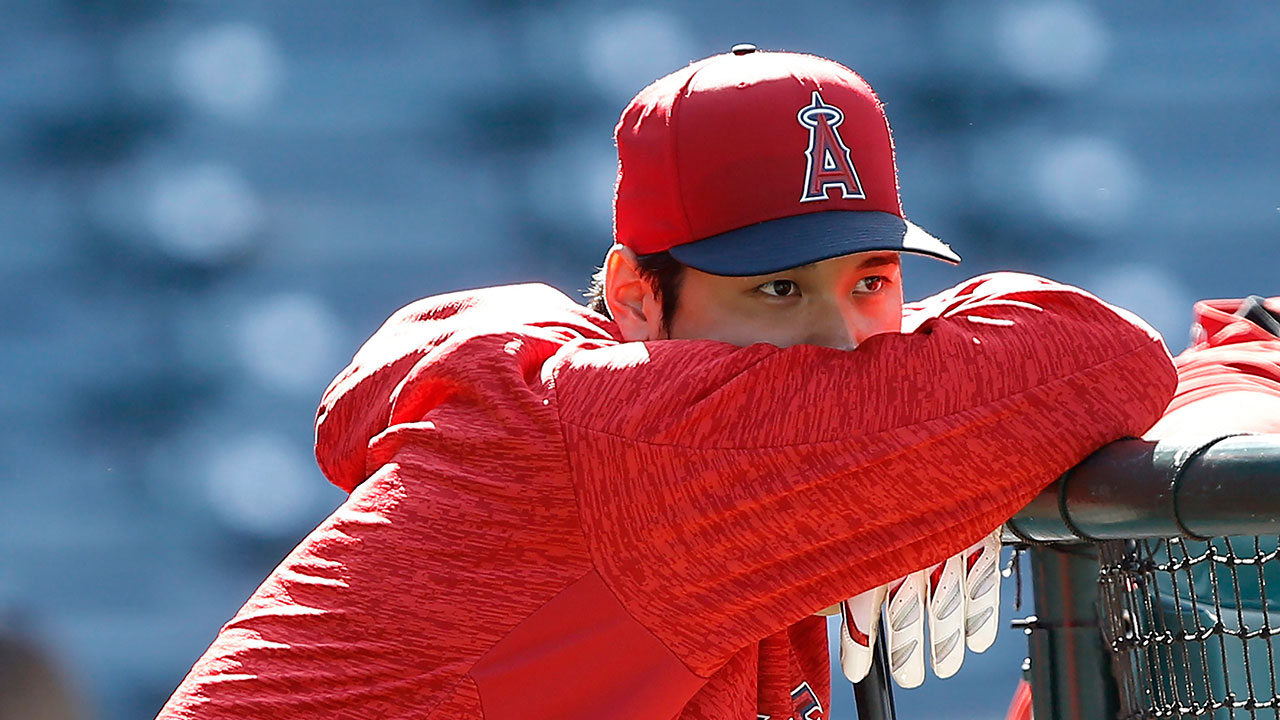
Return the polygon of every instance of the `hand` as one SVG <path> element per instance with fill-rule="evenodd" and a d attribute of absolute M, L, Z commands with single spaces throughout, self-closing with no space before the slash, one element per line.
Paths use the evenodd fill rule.
<path fill-rule="evenodd" d="M 903 688 L 916 687 L 923 683 L 925 675 L 925 626 L 929 632 L 928 655 L 935 675 L 943 679 L 954 674 L 962 664 L 965 648 L 977 653 L 985 651 L 994 641 L 998 627 L 1000 529 L 998 528 L 980 542 L 939 564 L 860 594 L 841 603 L 841 663 L 844 674 L 852 682 L 860 682 L 869 672 L 877 637 L 882 606 L 884 610 L 889 670 L 895 682 Z"/>

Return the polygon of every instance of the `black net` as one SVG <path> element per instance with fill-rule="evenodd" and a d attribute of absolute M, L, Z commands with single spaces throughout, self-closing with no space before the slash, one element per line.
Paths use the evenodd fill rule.
<path fill-rule="evenodd" d="M 1203 542 L 1176 539 L 1107 542 L 1101 545 L 1100 595 L 1104 638 L 1110 647 L 1123 718 L 1280 718 L 1276 674 L 1273 618 L 1280 619 L 1280 563 L 1277 559 L 1278 537 L 1230 537 Z M 1268 599 L 1268 584 L 1276 597 Z"/>

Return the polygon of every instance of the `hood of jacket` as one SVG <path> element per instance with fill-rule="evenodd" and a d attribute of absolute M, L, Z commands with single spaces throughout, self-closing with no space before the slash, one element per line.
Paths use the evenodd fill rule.
<path fill-rule="evenodd" d="M 369 442 L 390 426 L 394 402 L 403 383 L 420 362 L 431 362 L 432 351 L 460 333 L 493 332 L 520 332 L 520 327 L 554 328 L 572 336 L 617 341 L 617 327 L 611 320 L 581 306 L 554 288 L 539 284 L 523 284 L 458 292 L 420 300 L 394 313 L 355 354 L 351 363 L 334 379 L 325 392 L 315 418 L 315 454 L 321 470 L 331 482 L 350 493 L 376 469 L 365 467 Z"/>

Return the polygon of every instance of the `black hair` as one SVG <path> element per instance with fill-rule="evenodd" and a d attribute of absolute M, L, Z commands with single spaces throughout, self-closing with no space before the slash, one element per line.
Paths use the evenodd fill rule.
<path fill-rule="evenodd" d="M 686 266 L 678 261 L 667 251 L 637 256 L 638 269 L 641 276 L 648 281 L 660 299 L 662 315 L 662 328 L 669 333 L 675 313 Z M 612 318 L 604 297 L 605 267 L 601 266 L 594 274 L 590 285 L 585 294 L 590 309 L 606 316 Z"/>

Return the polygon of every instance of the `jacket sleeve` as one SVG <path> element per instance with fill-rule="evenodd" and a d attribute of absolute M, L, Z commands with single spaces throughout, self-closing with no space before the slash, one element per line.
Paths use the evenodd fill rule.
<path fill-rule="evenodd" d="M 1176 384 L 1170 356 L 1156 333 L 1135 317 L 1077 289 L 1029 276 L 1005 273 L 977 278 L 908 310 L 905 333 L 873 336 L 852 352 L 809 346 L 740 348 L 708 341 L 658 341 L 563 353 L 552 369 L 556 398 L 592 560 L 622 605 L 698 674 L 712 673 L 736 650 L 845 597 L 949 557 L 1008 518 L 1058 475 L 1107 441 L 1142 433 L 1159 417 Z"/>

